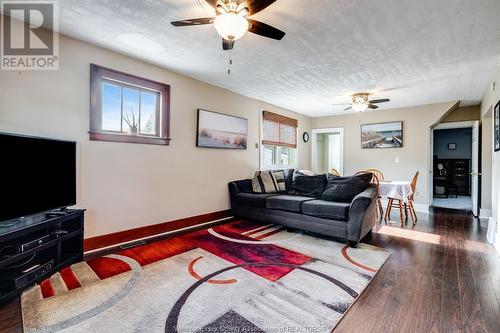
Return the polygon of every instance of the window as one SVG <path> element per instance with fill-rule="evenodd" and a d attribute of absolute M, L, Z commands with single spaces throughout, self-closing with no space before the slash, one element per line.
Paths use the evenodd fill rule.
<path fill-rule="evenodd" d="M 170 86 L 144 79 L 91 64 L 91 93 L 90 140 L 149 144 L 168 145 L 170 140 L 169 135 L 169 112 Z"/>
<path fill-rule="evenodd" d="M 298 122 L 296 119 L 290 118 L 263 110 L 262 140 L 261 151 L 261 168 L 266 169 L 281 168 L 296 167 L 297 163 L 297 132 Z"/>

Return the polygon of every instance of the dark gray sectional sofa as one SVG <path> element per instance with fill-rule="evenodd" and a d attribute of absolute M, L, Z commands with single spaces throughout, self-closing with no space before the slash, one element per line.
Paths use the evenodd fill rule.
<path fill-rule="evenodd" d="M 229 182 L 230 203 L 233 215 L 283 225 L 287 227 L 308 231 L 349 241 L 350 246 L 356 247 L 358 242 L 371 231 L 376 222 L 376 200 L 378 195 L 376 187 L 370 186 L 364 191 L 357 195 L 350 203 L 326 201 L 310 197 L 302 196 L 289 193 L 290 181 L 286 182 L 287 189 L 284 193 L 262 194 L 253 192 L 251 179 Z"/>

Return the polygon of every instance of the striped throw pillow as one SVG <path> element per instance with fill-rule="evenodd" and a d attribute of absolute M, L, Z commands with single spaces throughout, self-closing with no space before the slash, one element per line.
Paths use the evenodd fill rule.
<path fill-rule="evenodd" d="M 279 192 L 283 192 L 286 191 L 285 175 L 283 171 L 273 171 L 273 175 L 275 179 L 278 186 L 278 190 Z"/>
<path fill-rule="evenodd" d="M 272 171 L 257 171 L 252 181 L 252 188 L 254 192 L 259 193 L 275 193 L 279 191 L 279 187 L 274 176 Z"/>

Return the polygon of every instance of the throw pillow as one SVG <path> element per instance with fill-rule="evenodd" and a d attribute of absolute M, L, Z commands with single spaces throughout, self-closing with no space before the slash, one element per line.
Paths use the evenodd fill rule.
<path fill-rule="evenodd" d="M 273 174 L 273 171 L 257 171 L 252 181 L 252 188 L 254 192 L 259 193 L 275 193 L 279 191 L 279 187 Z"/>
<path fill-rule="evenodd" d="M 341 177 L 330 175 L 328 175 L 327 180 L 328 181 L 325 189 L 321 196 L 321 200 L 340 202 L 351 202 L 355 196 L 364 191 L 368 186 L 372 178 L 372 173 L 366 173 L 349 177 Z"/>
<path fill-rule="evenodd" d="M 292 194 L 305 196 L 317 198 L 321 197 L 326 185 L 326 177 L 324 174 L 322 175 L 309 176 L 303 175 L 299 172 L 295 171 L 292 184 L 290 193 Z"/>
<path fill-rule="evenodd" d="M 273 176 L 278 186 L 278 190 L 279 192 L 283 192 L 287 190 L 286 189 L 285 175 L 283 171 L 273 171 Z"/>

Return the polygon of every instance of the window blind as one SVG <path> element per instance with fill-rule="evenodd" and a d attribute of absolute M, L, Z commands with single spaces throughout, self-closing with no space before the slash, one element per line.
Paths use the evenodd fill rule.
<path fill-rule="evenodd" d="M 295 119 L 287 117 L 267 111 L 263 111 L 263 144 L 283 146 L 287 147 L 296 148 L 297 146 L 297 133 L 298 121 Z"/>

